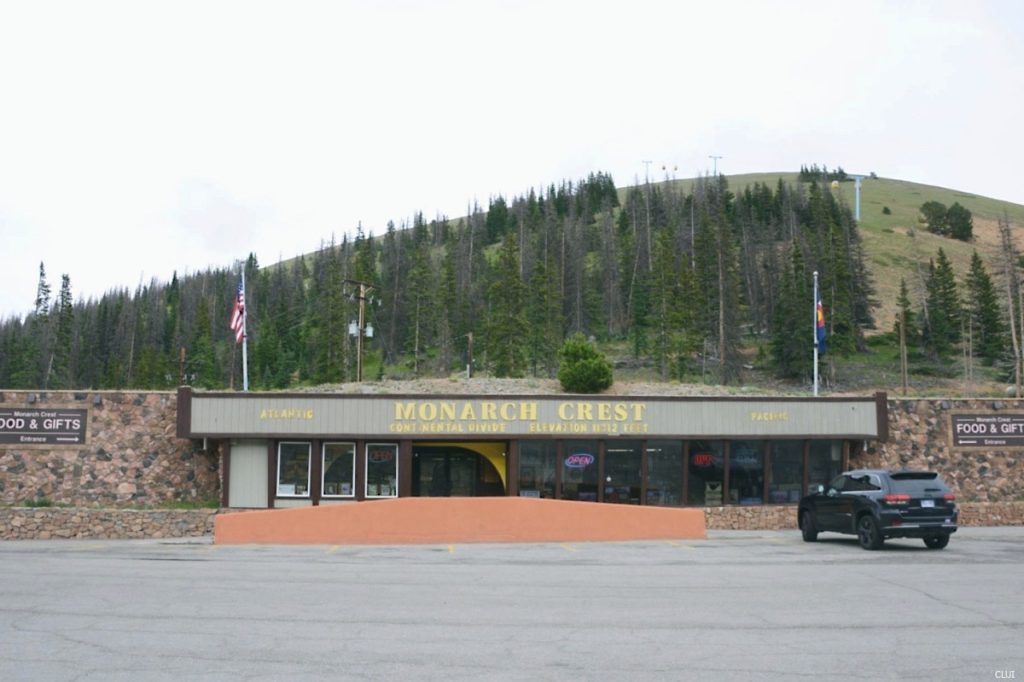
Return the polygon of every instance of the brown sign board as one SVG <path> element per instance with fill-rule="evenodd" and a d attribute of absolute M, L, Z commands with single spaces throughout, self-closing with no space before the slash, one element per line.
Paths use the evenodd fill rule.
<path fill-rule="evenodd" d="M 985 414 L 951 414 L 951 429 L 954 448 L 965 448 L 981 447 L 986 448 L 1005 448 L 1024 447 L 1024 414 L 1003 413 L 997 414 L 989 413 Z"/>
<path fill-rule="evenodd" d="M 0 446 L 18 445 L 23 446 L 40 445 L 63 446 L 85 445 L 88 410 L 84 409 L 5 407 L 0 407 Z"/>

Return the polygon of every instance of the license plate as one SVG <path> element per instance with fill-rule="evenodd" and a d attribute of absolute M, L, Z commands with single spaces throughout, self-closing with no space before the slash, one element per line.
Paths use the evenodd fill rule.
<path fill-rule="evenodd" d="M 935 504 L 934 500 L 926 499 L 928 500 L 921 500 L 921 507 L 924 508 L 934 508 Z"/>

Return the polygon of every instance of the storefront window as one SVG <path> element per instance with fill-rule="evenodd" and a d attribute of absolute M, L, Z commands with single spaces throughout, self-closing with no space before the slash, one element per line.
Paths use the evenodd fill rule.
<path fill-rule="evenodd" d="M 519 441 L 519 495 L 525 497 L 554 498 L 555 494 L 556 464 L 557 456 L 557 443 L 553 441 Z"/>
<path fill-rule="evenodd" d="M 633 504 L 640 504 L 641 478 L 642 444 L 638 441 L 616 441 L 606 443 L 604 471 L 605 476 L 603 501 L 610 503 Z"/>
<path fill-rule="evenodd" d="M 598 489 L 598 461 L 599 443 L 595 441 L 566 441 L 564 447 L 562 474 L 562 499 L 597 502 Z"/>
<path fill-rule="evenodd" d="M 810 442 L 810 448 L 808 466 L 808 478 L 809 490 L 815 490 L 818 484 L 827 485 L 842 471 L 842 442 L 831 440 L 815 440 Z"/>
<path fill-rule="evenodd" d="M 284 497 L 309 497 L 310 475 L 311 443 L 305 442 L 281 442 L 278 447 L 277 492 L 277 496 Z"/>
<path fill-rule="evenodd" d="M 680 506 L 682 502 L 683 451 L 682 441 L 648 441 L 646 450 L 648 459 L 647 495 L 645 504 L 664 506 Z"/>
<path fill-rule="evenodd" d="M 398 445 L 391 443 L 366 443 L 366 497 L 370 498 L 391 497 L 397 497 L 398 463 Z"/>
<path fill-rule="evenodd" d="M 355 493 L 354 483 L 355 473 L 355 443 L 324 443 L 322 455 L 323 458 L 322 467 L 323 474 L 322 493 L 323 497 L 353 497 Z"/>
<path fill-rule="evenodd" d="M 747 505 L 764 503 L 764 442 L 760 440 L 738 440 L 730 442 L 730 467 L 729 486 L 730 492 L 729 503 Z"/>
<path fill-rule="evenodd" d="M 724 443 L 720 441 L 692 441 L 689 448 L 688 461 L 688 504 L 702 506 L 720 506 L 724 503 L 723 492 L 724 470 Z"/>
<path fill-rule="evenodd" d="M 798 503 L 802 495 L 804 451 L 804 441 L 787 441 L 771 441 L 771 461 L 769 481 L 769 503 Z"/>

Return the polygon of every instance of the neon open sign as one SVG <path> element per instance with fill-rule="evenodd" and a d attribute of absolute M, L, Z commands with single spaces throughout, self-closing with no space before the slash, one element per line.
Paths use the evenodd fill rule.
<path fill-rule="evenodd" d="M 592 454 L 584 454 L 574 454 L 566 456 L 565 465 L 568 468 L 580 469 L 585 468 L 593 463 L 595 458 Z"/>
<path fill-rule="evenodd" d="M 693 465 L 700 467 L 711 467 L 714 463 L 714 455 L 711 453 L 697 453 L 693 455 Z"/>
<path fill-rule="evenodd" d="M 383 463 L 392 461 L 394 457 L 394 453 L 393 450 L 370 450 L 368 456 L 369 463 Z"/>

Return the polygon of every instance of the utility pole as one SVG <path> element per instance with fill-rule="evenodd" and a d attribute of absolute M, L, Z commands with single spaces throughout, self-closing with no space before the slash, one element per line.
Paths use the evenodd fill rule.
<path fill-rule="evenodd" d="M 901 308 L 899 314 L 899 318 L 900 336 L 899 340 L 900 346 L 900 367 L 902 387 L 902 393 L 905 397 L 908 392 L 908 364 L 906 338 L 906 322 L 905 311 Z"/>
<path fill-rule="evenodd" d="M 717 176 L 717 160 L 718 160 L 724 157 L 717 155 L 709 155 L 709 157 L 707 158 L 713 159 L 714 165 L 714 170 L 713 174 L 716 178 Z"/>
<path fill-rule="evenodd" d="M 649 183 L 649 168 L 652 161 L 648 160 L 644 160 L 641 162 L 645 164 L 645 183 Z"/>
<path fill-rule="evenodd" d="M 366 303 L 368 299 L 368 294 L 375 289 L 373 286 L 364 282 L 346 279 L 345 283 L 358 286 L 358 293 L 356 297 L 359 303 L 358 314 L 358 319 L 356 332 L 357 342 L 357 382 L 363 382 L 363 360 L 364 338 L 367 332 L 365 313 Z M 370 327 L 370 335 L 372 338 L 372 327 Z"/>

